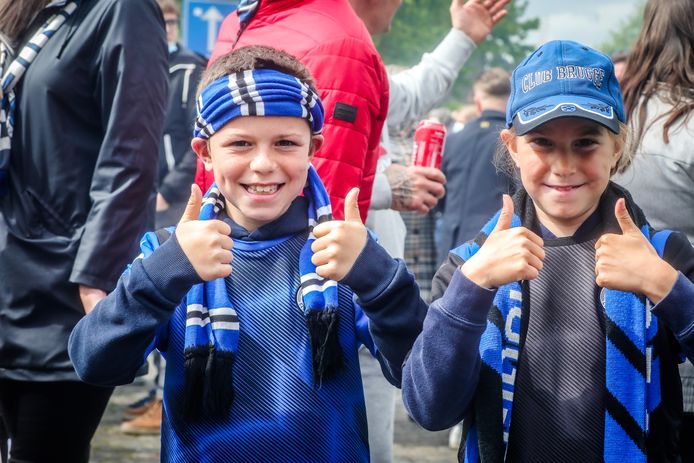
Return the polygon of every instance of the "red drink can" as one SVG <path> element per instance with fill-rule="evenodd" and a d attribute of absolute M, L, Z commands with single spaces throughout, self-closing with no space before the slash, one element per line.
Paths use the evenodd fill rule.
<path fill-rule="evenodd" d="M 445 126 L 437 121 L 433 120 L 423 120 L 417 126 L 415 131 L 414 140 L 413 165 L 440 168 L 441 164 L 442 154 L 446 133 Z"/>

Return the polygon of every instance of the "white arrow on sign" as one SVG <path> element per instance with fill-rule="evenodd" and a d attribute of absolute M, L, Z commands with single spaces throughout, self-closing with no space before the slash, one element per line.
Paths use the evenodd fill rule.
<path fill-rule="evenodd" d="M 220 22 L 225 18 L 220 11 L 215 7 L 213 6 L 204 11 L 200 8 L 195 8 L 193 12 L 194 16 L 199 17 L 207 23 L 207 51 L 211 53 L 214 47 L 218 32 Z"/>

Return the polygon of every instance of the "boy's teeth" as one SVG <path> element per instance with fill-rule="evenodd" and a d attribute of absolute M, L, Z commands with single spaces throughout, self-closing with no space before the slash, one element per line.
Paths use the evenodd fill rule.
<path fill-rule="evenodd" d="M 265 194 L 271 194 L 277 191 L 277 185 L 263 185 L 265 186 L 257 185 L 249 185 L 247 189 L 248 189 L 248 191 L 252 193 Z"/>

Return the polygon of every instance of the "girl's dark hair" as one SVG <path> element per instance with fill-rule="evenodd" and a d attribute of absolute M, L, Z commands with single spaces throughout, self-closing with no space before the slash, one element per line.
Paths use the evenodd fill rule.
<path fill-rule="evenodd" d="M 273 69 L 295 77 L 310 86 L 314 86 L 313 80 L 309 71 L 297 58 L 285 52 L 270 47 L 253 45 L 239 48 L 216 59 L 202 75 L 197 91 L 198 96 L 209 84 L 224 76 L 247 70 L 264 69 Z"/>
<path fill-rule="evenodd" d="M 659 90 L 666 102 L 672 105 L 672 109 L 662 116 L 667 118 L 663 128 L 663 140 L 669 142 L 668 132 L 671 126 L 682 116 L 688 117 L 694 106 L 694 2 L 690 0 L 649 0 L 645 8 L 643 25 L 634 47 L 627 60 L 622 87 L 626 115 L 631 119 L 631 125 L 636 128 L 634 141 L 638 144 L 646 128 L 646 104 Z"/>
<path fill-rule="evenodd" d="M 18 41 L 36 16 L 36 14 L 48 4 L 50 0 L 0 0 L 0 31 L 12 42 Z"/>

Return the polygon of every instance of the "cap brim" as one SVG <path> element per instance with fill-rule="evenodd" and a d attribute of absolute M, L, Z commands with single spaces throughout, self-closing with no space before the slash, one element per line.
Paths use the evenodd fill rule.
<path fill-rule="evenodd" d="M 513 119 L 512 125 L 517 135 L 523 135 L 545 123 L 555 119 L 566 117 L 576 117 L 590 119 L 604 126 L 615 133 L 619 133 L 619 120 L 613 107 L 599 100 L 590 98 L 561 95 L 541 100 L 519 110 Z"/>

